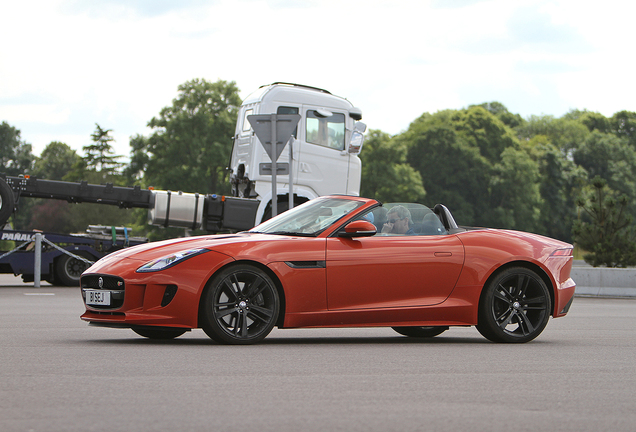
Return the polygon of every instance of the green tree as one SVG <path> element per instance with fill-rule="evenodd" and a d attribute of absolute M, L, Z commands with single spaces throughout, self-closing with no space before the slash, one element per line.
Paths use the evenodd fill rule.
<path fill-rule="evenodd" d="M 96 122 L 96 129 L 91 135 L 93 143 L 83 147 L 85 154 L 84 158 L 88 169 L 106 174 L 112 174 L 122 167 L 121 163 L 116 161 L 123 156 L 115 155 L 111 144 L 115 140 L 110 134 L 113 129 L 102 129 Z"/>
<path fill-rule="evenodd" d="M 532 116 L 523 124 L 514 129 L 521 141 L 527 141 L 538 135 L 542 135 L 547 137 L 550 143 L 560 150 L 565 155 L 569 157 L 576 148 L 589 136 L 590 132 L 588 128 L 578 120 L 578 117 L 567 115 L 561 118 L 555 118 L 552 116 Z"/>
<path fill-rule="evenodd" d="M 475 106 L 462 110 L 449 110 L 422 116 L 412 123 L 407 131 L 396 138 L 408 147 L 407 162 L 421 174 L 430 201 L 447 205 L 460 223 L 467 225 L 479 225 L 536 230 L 538 226 L 538 216 L 540 203 L 538 166 L 520 144 L 511 128 L 507 126 L 494 114 L 481 106 Z M 498 112 L 506 113 L 505 106 L 496 106 Z"/>
<path fill-rule="evenodd" d="M 426 193 L 422 184 L 422 179 L 419 173 L 406 163 L 407 150 L 403 144 L 393 141 L 389 135 L 378 130 L 371 130 L 365 140 L 364 150 L 360 155 L 362 162 L 362 171 L 361 194 L 363 196 L 377 199 L 383 202 L 421 202 Z"/>
<path fill-rule="evenodd" d="M 66 144 L 61 142 L 53 141 L 45 147 L 40 156 L 36 158 L 32 174 L 40 178 L 52 180 L 62 180 L 75 165 L 79 162 L 81 158 L 76 151 L 72 149 Z"/>
<path fill-rule="evenodd" d="M 149 138 L 136 137 L 131 140 L 132 151 L 130 169 L 126 172 L 129 178 L 143 178 L 145 185 L 166 189 L 205 193 L 225 193 L 230 190 L 226 180 L 226 169 L 232 146 L 232 138 L 241 101 L 235 83 L 220 80 L 214 83 L 201 79 L 195 79 L 178 86 L 179 95 L 170 106 L 163 108 L 158 117 L 153 117 L 147 125 L 155 131 Z"/>
<path fill-rule="evenodd" d="M 137 134 L 134 136 L 130 137 L 129 145 L 131 149 L 129 154 L 131 155 L 129 164 L 124 168 L 123 172 L 124 176 L 129 184 L 138 183 L 143 181 L 143 174 L 150 160 L 150 158 L 146 150 L 149 147 L 148 138 L 141 135 Z"/>
<path fill-rule="evenodd" d="M 470 145 L 479 149 L 481 154 L 491 162 L 498 162 L 503 151 L 508 147 L 515 146 L 518 142 L 512 130 L 509 128 L 492 114 L 481 107 L 473 107 L 466 110 L 457 111 L 451 120 L 453 126 Z"/>
<path fill-rule="evenodd" d="M 605 180 L 598 176 L 592 180 L 591 185 L 576 203 L 583 212 L 583 216 L 575 221 L 573 231 L 576 243 L 584 250 L 588 252 L 584 257 L 585 261 L 594 266 L 623 267 L 636 265 L 636 231 L 631 223 L 633 218 L 626 210 L 628 199 L 625 195 L 618 196 L 613 190 L 608 187 Z"/>
<path fill-rule="evenodd" d="M 597 131 L 603 133 L 611 132 L 611 125 L 609 119 L 608 119 L 600 113 L 587 111 L 581 111 L 578 120 L 587 127 L 590 132 Z"/>
<path fill-rule="evenodd" d="M 494 115 L 503 123 L 507 126 L 513 129 L 522 125 L 526 122 L 519 114 L 514 114 L 509 111 L 502 103 L 498 102 L 491 102 L 475 105 L 485 109 Z"/>
<path fill-rule="evenodd" d="M 490 175 L 491 165 L 488 160 L 481 155 L 478 149 L 470 145 L 449 125 L 435 125 L 429 128 L 412 124 L 412 128 L 400 137 L 408 146 L 407 162 L 420 173 L 427 192 L 427 199 L 430 206 L 439 203 L 446 205 L 453 213 L 457 221 L 466 225 L 486 224 L 482 216 L 486 212 L 488 204 L 488 186 Z"/>
<path fill-rule="evenodd" d="M 636 198 L 636 150 L 623 139 L 611 134 L 594 131 L 577 150 L 574 154 L 574 162 L 586 170 L 590 179 L 598 176 L 606 180 L 610 188 L 627 196 L 632 203 L 630 210 L 633 214 L 636 208 L 633 202 Z"/>
<path fill-rule="evenodd" d="M 636 112 L 625 111 L 621 111 L 614 114 L 610 120 L 611 126 L 611 132 L 621 138 L 625 138 L 631 146 L 636 149 Z"/>
<path fill-rule="evenodd" d="M 539 183 L 541 199 L 539 221 L 539 232 L 550 237 L 565 241 L 572 242 L 572 224 L 576 216 L 576 198 L 588 176 L 585 170 L 577 165 L 570 159 L 565 157 L 559 149 L 551 143 L 546 135 L 537 135 L 523 145 L 538 165 L 539 171 Z"/>
<path fill-rule="evenodd" d="M 0 171 L 8 175 L 15 176 L 22 174 L 28 174 L 33 166 L 34 158 L 31 144 L 24 143 L 20 138 L 21 132 L 4 121 L 0 125 Z"/>
<path fill-rule="evenodd" d="M 526 151 L 511 146 L 503 150 L 500 162 L 494 165 L 493 174 L 490 180 L 490 205 L 486 212 L 486 216 L 493 226 L 508 227 L 526 231 L 536 231 L 539 226 L 541 204 L 540 187 L 540 174 L 538 164 L 530 157 Z"/>

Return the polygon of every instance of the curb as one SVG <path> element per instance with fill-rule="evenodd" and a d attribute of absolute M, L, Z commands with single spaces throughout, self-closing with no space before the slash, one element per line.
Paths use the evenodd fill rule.
<path fill-rule="evenodd" d="M 586 297 L 619 298 L 636 299 L 636 268 L 606 268 L 582 266 L 573 266 L 571 272 L 571 276 L 576 284 L 575 296 Z"/>

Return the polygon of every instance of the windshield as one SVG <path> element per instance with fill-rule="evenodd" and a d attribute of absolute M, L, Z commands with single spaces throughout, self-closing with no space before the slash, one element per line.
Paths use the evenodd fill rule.
<path fill-rule="evenodd" d="M 283 213 L 261 224 L 249 231 L 262 233 L 292 235 L 311 236 L 315 236 L 350 212 L 364 204 L 364 202 L 350 199 L 326 198 L 317 198 Z"/>

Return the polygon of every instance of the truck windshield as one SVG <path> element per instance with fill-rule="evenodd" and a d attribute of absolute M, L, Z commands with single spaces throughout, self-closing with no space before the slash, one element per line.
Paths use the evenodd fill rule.
<path fill-rule="evenodd" d="M 363 202 L 354 200 L 333 198 L 319 198 L 307 202 L 301 205 L 283 213 L 261 224 L 249 231 L 255 233 L 261 233 L 285 235 L 316 236 L 341 218 L 362 205 Z"/>

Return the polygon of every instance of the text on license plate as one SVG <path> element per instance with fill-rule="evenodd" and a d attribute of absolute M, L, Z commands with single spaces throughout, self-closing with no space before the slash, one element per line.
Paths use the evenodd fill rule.
<path fill-rule="evenodd" d="M 86 298 L 86 304 L 95 305 L 107 305 L 107 306 L 111 304 L 111 291 L 91 290 L 85 290 Z"/>

